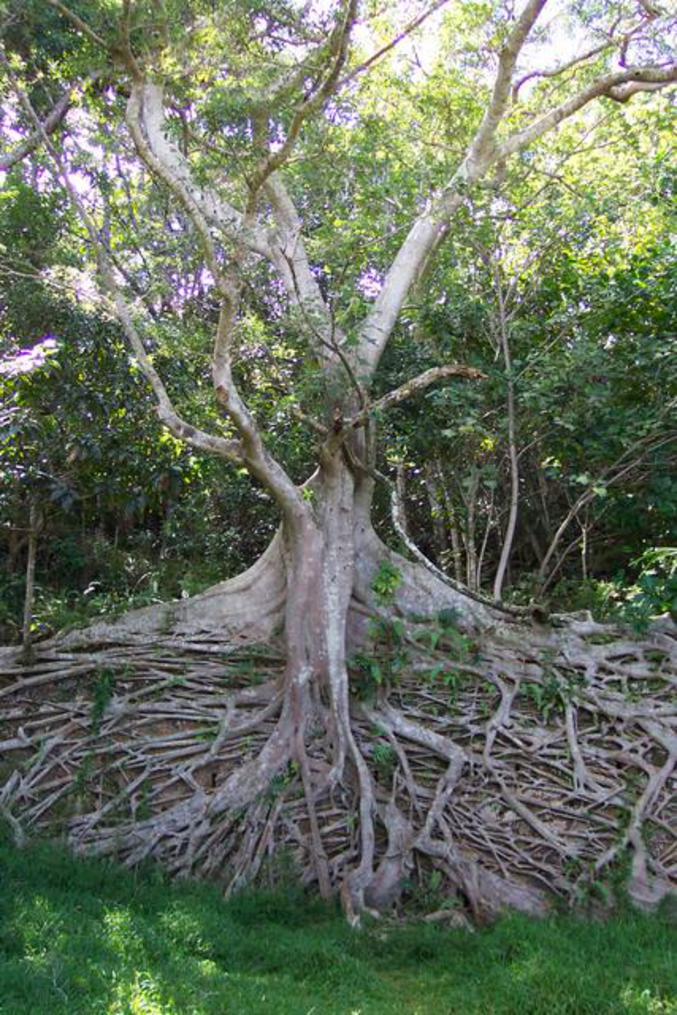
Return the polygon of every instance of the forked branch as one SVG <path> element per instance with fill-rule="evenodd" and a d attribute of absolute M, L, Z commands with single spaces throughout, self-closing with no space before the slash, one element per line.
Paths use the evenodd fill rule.
<path fill-rule="evenodd" d="M 4 66 L 16 96 L 41 137 L 54 165 L 56 174 L 64 186 L 73 210 L 85 229 L 96 254 L 102 280 L 115 308 L 116 313 L 137 363 L 156 396 L 158 416 L 173 434 L 196 448 L 239 463 L 242 459 L 240 443 L 207 433 L 184 421 L 177 412 L 162 380 L 146 350 L 129 308 L 121 293 L 106 247 L 95 224 L 91 218 L 73 184 L 63 160 L 49 138 L 28 97 L 15 78 L 4 51 L 0 49 L 0 63 Z"/>
<path fill-rule="evenodd" d="M 412 225 L 386 275 L 382 289 L 363 325 L 360 334 L 360 359 L 367 374 L 373 374 L 388 341 L 407 295 L 449 232 L 449 223 L 464 203 L 470 188 L 486 175 L 491 166 L 522 150 L 596 99 L 606 97 L 623 102 L 638 92 L 657 90 L 677 80 L 677 62 L 625 68 L 602 76 L 501 143 L 497 143 L 497 133 L 508 109 L 514 73 L 520 52 L 547 0 L 530 0 L 519 17 L 502 50 L 490 100 L 483 119 L 458 168 L 445 188 L 431 198 L 427 207 Z"/>

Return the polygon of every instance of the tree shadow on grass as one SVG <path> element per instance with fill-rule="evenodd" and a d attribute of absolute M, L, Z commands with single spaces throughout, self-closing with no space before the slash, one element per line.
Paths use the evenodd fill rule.
<path fill-rule="evenodd" d="M 512 917 L 474 935 L 426 925 L 395 927 L 381 922 L 360 933 L 351 931 L 333 908 L 293 887 L 272 893 L 249 893 L 225 903 L 216 886 L 190 883 L 172 886 L 157 868 L 132 873 L 112 864 L 74 858 L 55 846 L 37 845 L 21 852 L 0 843 L 0 1014 L 5 1015 L 99 1013 L 155 1015 L 270 1012 L 276 1015 L 409 1013 L 585 1013 L 620 1012 L 665 1015 L 676 1010 L 674 930 L 667 915 L 646 919 L 633 914 L 604 925 L 561 918 L 540 923 Z"/>

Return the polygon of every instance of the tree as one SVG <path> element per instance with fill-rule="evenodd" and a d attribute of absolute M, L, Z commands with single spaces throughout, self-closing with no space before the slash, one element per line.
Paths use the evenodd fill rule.
<path fill-rule="evenodd" d="M 190 766 L 149 794 L 164 805 L 144 822 L 137 819 L 139 787 L 149 779 L 148 764 L 104 806 L 70 827 L 75 844 L 119 852 L 131 860 L 153 853 L 178 869 L 215 869 L 229 860 L 231 886 L 256 874 L 280 827 L 304 844 L 309 870 L 325 894 L 341 878 L 345 908 L 356 919 L 365 906 L 382 908 L 398 895 L 414 851 L 432 861 L 459 887 L 477 913 L 511 903 L 536 911 L 544 905 L 540 890 L 518 877 L 530 835 L 548 852 L 540 877 L 556 887 L 572 857 L 585 867 L 580 851 L 539 817 L 543 800 L 524 801 L 506 779 L 509 751 L 497 745 L 524 677 L 543 718 L 560 707 L 577 792 L 601 798 L 614 779 L 591 772 L 578 744 L 572 699 L 579 693 L 613 721 L 632 714 L 600 685 L 578 692 L 601 650 L 583 641 L 598 629 L 588 623 L 528 635 L 540 665 L 522 658 L 516 617 L 386 548 L 371 525 L 378 417 L 432 386 L 456 378 L 480 384 L 484 375 L 472 365 L 445 362 L 377 396 L 378 368 L 409 294 L 424 278 L 473 191 L 565 121 L 602 100 L 624 103 L 637 93 L 657 91 L 677 78 L 677 68 L 660 49 L 665 17 L 631 2 L 620 13 L 602 4 L 581 20 L 591 46 L 554 69 L 533 55 L 547 0 L 528 0 L 518 14 L 493 4 L 486 15 L 462 7 L 457 24 L 474 37 L 476 69 L 466 72 L 480 97 L 468 114 L 463 144 L 431 174 L 430 189 L 407 194 L 383 240 L 379 267 L 354 277 L 354 299 L 340 306 L 341 291 L 314 264 L 312 231 L 326 210 L 312 207 L 313 186 L 302 186 L 334 129 L 349 136 L 365 73 L 391 49 L 390 42 L 365 55 L 353 43 L 362 15 L 356 0 L 336 4 L 329 12 L 282 3 L 144 3 L 77 7 L 51 0 L 41 59 L 56 29 L 70 39 L 62 69 L 77 76 L 66 87 L 87 96 L 85 113 L 58 143 L 57 130 L 72 117 L 61 98 L 48 108 L 40 59 L 26 50 L 20 10 L 11 21 L 2 65 L 23 133 L 15 157 L 31 156 L 42 179 L 47 165 L 66 194 L 105 293 L 139 368 L 155 395 L 158 417 L 174 438 L 247 471 L 276 500 L 281 529 L 262 558 L 245 575 L 171 611 L 154 610 L 68 637 L 44 655 L 48 668 L 26 679 L 46 683 L 57 658 L 65 680 L 77 665 L 70 653 L 97 647 L 96 666 L 152 665 L 149 647 L 160 637 L 188 656 L 220 641 L 270 641 L 282 628 L 283 673 L 261 686 L 234 691 L 207 755 L 257 732 L 261 748 L 206 792 Z M 510 868 L 494 851 L 492 871 L 458 848 L 446 821 L 462 773 L 479 758 L 472 731 L 462 747 L 420 710 L 394 707 L 387 698 L 404 660 L 415 671 L 415 616 L 439 617 L 429 652 L 442 641 L 457 657 L 444 685 L 452 690 L 458 673 L 483 673 L 487 728 L 481 763 L 494 795 L 526 831 L 510 855 Z M 202 301 L 216 317 L 211 364 L 213 403 L 210 423 L 189 421 L 157 366 L 156 345 L 167 306 L 180 318 L 186 296 L 172 291 L 173 271 L 160 263 L 170 236 L 210 280 Z M 272 378 L 283 376 L 279 408 L 315 439 L 316 472 L 300 484 L 273 451 L 239 380 L 254 326 L 264 315 L 263 335 L 293 335 L 289 369 L 273 363 Z M 654 769 L 619 844 L 594 839 L 594 862 L 605 867 L 630 840 L 636 852 L 635 882 L 660 896 L 665 873 L 657 859 L 650 887 L 640 829 L 648 808 L 661 802 L 675 757 L 662 722 L 642 725 L 668 759 Z M 117 677 L 101 684 L 95 732 L 125 713 L 134 695 L 112 696 Z M 402 741 L 445 763 L 436 785 L 427 788 L 416 778 Z M 158 238 L 147 221 L 134 230 L 119 227 L 121 205 L 164 217 L 164 235 Z M 329 812 L 336 799 L 346 839 L 338 853 L 327 846 Z M 350 653 L 360 647 L 355 667 L 374 693 L 351 699 Z M 122 827 L 103 819 L 127 797 L 134 813 Z M 170 805 L 175 779 L 186 779 L 196 791 Z M 639 649 L 642 677 L 654 677 L 649 648 Z M 385 656 L 385 669 L 364 652 L 365 637 Z M 405 39 L 430 12 L 425 11 L 394 35 Z M 302 803 L 281 806 L 290 787 L 300 788 Z M 129 142 L 112 131 L 123 110 Z M 390 201 L 386 180 L 377 192 L 384 207 Z M 368 727 L 378 729 L 374 747 L 367 746 Z M 408 625 L 391 617 L 393 608 L 408 618 Z M 349 206 L 354 182 L 345 181 Z M 354 813 L 360 840 L 351 834 Z"/>

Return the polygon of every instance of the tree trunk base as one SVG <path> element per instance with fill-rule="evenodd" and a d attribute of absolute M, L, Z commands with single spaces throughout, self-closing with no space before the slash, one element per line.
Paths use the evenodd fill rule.
<path fill-rule="evenodd" d="M 555 904 L 606 907 L 622 889 L 640 906 L 652 909 L 675 887 L 674 769 L 677 752 L 674 704 L 676 641 L 669 624 L 636 641 L 617 629 L 578 619 L 553 629 L 503 621 L 478 603 L 469 617 L 452 618 L 453 595 L 424 574 L 407 571 L 390 615 L 367 600 L 376 566 L 373 556 L 362 554 L 348 626 L 351 655 L 348 748 L 338 762 L 329 732 L 337 718 L 317 694 L 300 723 L 287 702 L 281 628 L 286 586 L 277 540 L 247 574 L 189 601 L 144 610 L 37 645 L 30 666 L 21 665 L 9 649 L 0 658 L 0 811 L 20 842 L 37 835 L 64 834 L 75 851 L 115 856 L 131 865 L 152 857 L 177 875 L 216 877 L 228 892 L 293 868 L 303 882 L 341 895 L 348 918 L 357 923 L 363 910 L 387 911 L 409 899 L 436 912 L 461 906 L 480 922 L 509 907 L 542 916 Z"/>

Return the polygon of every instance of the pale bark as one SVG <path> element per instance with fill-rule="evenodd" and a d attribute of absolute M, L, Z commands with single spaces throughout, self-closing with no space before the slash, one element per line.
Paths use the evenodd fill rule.
<path fill-rule="evenodd" d="M 498 308 L 498 334 L 504 363 L 507 389 L 506 409 L 508 434 L 508 454 L 510 470 L 510 491 L 509 512 L 493 587 L 493 596 L 496 601 L 501 601 L 506 571 L 509 564 L 517 522 L 519 505 L 519 469 L 516 430 L 516 412 L 515 389 L 508 331 L 508 325 L 501 280 L 497 269 L 494 269 L 494 279 Z"/>
<path fill-rule="evenodd" d="M 66 828 L 73 848 L 136 863 L 151 856 L 176 873 L 227 876 L 230 891 L 256 879 L 278 849 L 293 850 L 306 881 L 329 893 L 341 885 L 346 914 L 355 922 L 365 907 L 387 911 L 397 905 L 415 864 L 430 864 L 441 873 L 442 891 L 480 921 L 508 907 L 543 916 L 556 898 L 576 905 L 591 866 L 597 879 L 627 849 L 632 858 L 629 892 L 638 904 L 653 908 L 670 890 L 669 786 L 677 757 L 670 699 L 677 677 L 673 635 L 656 630 L 645 642 L 629 641 L 615 629 L 572 620 L 562 629 L 530 628 L 480 607 L 477 616 L 481 655 L 454 657 L 453 642 L 435 640 L 431 651 L 421 635 L 440 631 L 420 619 L 458 603 L 452 589 L 384 548 L 372 531 L 351 544 L 353 483 L 346 470 L 326 464 L 317 495 L 317 523 L 286 542 L 280 534 L 252 571 L 191 601 L 156 607 L 38 645 L 31 668 L 17 664 L 11 652 L 1 652 L 0 749 L 13 763 L 0 788 L 0 808 L 18 840 L 50 830 L 67 813 Z M 399 565 L 403 579 L 393 605 L 407 621 L 409 666 L 370 701 L 351 695 L 346 677 L 346 616 L 375 616 L 371 585 L 384 560 Z M 100 669 L 117 672 L 112 696 L 96 720 L 92 696 Z M 260 622 L 266 595 L 292 637 L 281 655 L 272 617 Z M 534 687 L 546 698 L 555 673 L 563 697 L 544 717 L 535 704 Z M 636 686 L 649 680 L 653 690 L 632 701 L 617 690 L 625 680 Z M 455 670 L 455 691 L 425 674 L 442 665 Z M 631 800 L 630 824 L 619 841 L 616 811 Z M 379 767 L 376 745 L 392 750 L 392 776 Z M 261 682 L 258 686 L 239 668 L 249 655 Z M 78 774 L 88 757 L 93 774 L 89 787 Z M 643 785 L 639 796 L 628 772 Z"/>

